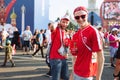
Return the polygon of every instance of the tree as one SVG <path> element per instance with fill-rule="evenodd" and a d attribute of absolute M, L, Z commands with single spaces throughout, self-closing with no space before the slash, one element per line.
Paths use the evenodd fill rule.
<path fill-rule="evenodd" d="M 75 30 L 77 29 L 77 26 L 70 21 L 69 25 L 68 25 L 67 29 L 72 30 L 70 29 Z"/>

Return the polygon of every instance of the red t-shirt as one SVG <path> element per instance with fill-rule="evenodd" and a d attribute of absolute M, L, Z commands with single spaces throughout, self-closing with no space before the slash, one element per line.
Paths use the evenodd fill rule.
<path fill-rule="evenodd" d="M 106 32 L 104 35 L 104 38 L 108 38 L 108 34 L 110 33 Z"/>
<path fill-rule="evenodd" d="M 73 40 L 77 40 L 78 41 L 77 44 L 78 50 L 78 54 L 76 55 L 77 57 L 74 67 L 74 70 L 75 74 L 76 74 L 82 77 L 87 77 L 94 76 L 96 71 L 96 68 L 95 67 L 97 63 L 92 63 L 92 52 L 97 52 L 101 50 L 102 48 L 100 36 L 98 30 L 89 25 L 90 26 L 88 26 L 85 28 L 81 30 L 82 29 L 77 30 L 79 31 L 73 35 Z M 92 51 L 91 51 L 85 46 L 85 44 L 91 48 Z M 83 39 L 85 43 L 84 45 L 83 41 Z"/>
<path fill-rule="evenodd" d="M 58 50 L 61 46 L 60 32 L 59 27 L 57 27 L 55 31 L 52 32 L 51 37 L 52 43 L 50 51 L 50 59 L 65 59 L 65 57 L 59 54 L 58 51 Z M 64 33 L 63 31 L 62 34 L 62 40 L 64 36 L 63 37 Z"/>

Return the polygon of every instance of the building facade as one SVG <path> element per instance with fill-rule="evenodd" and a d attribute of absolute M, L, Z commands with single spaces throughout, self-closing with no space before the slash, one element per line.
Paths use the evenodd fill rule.
<path fill-rule="evenodd" d="M 101 16 L 103 26 L 105 29 L 110 31 L 113 27 L 120 28 L 120 0 L 104 0 L 104 1 L 101 6 L 100 13 L 100 18 Z"/>
<path fill-rule="evenodd" d="M 49 0 L 16 0 L 16 2 L 13 7 L 14 8 L 14 12 L 15 12 L 17 16 L 16 21 L 16 26 L 21 34 L 22 28 L 24 28 L 23 30 L 25 29 L 27 25 L 31 26 L 31 30 L 33 33 L 35 29 L 47 29 L 47 25 L 49 21 L 49 16 L 48 18 L 49 14 Z M 12 11 L 12 9 L 8 15 L 7 19 L 7 23 L 11 23 L 10 13 L 11 15 Z M 5 1 L 5 5 L 7 6 L 10 2 L 12 0 L 3 0 Z M 22 17 L 22 7 L 24 4 L 24 17 Z M 24 20 L 24 23 L 21 21 Z M 25 19 L 22 19 L 23 18 Z"/>
<path fill-rule="evenodd" d="M 91 25 L 97 26 L 97 25 L 102 23 L 100 16 L 100 10 L 98 6 L 97 8 L 97 0 L 88 0 L 88 9 L 89 13 L 88 20 L 90 24 L 91 22 Z"/>

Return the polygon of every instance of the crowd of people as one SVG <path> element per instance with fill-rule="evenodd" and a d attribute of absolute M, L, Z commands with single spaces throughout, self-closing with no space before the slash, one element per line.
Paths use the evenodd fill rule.
<path fill-rule="evenodd" d="M 82 6 L 76 7 L 73 13 L 75 21 L 78 23 L 79 27 L 80 28 L 76 31 L 66 29 L 70 22 L 70 18 L 66 15 L 61 18 L 56 27 L 53 22 L 48 23 L 48 29 L 46 30 L 41 29 L 41 30 L 36 29 L 33 35 L 30 29 L 30 26 L 26 26 L 25 32 L 24 30 L 21 35 L 20 35 L 18 30 L 16 29 L 12 31 L 9 28 L 7 32 L 6 30 L 5 32 L 4 27 L 1 31 L 1 48 L 5 48 L 5 57 L 6 55 L 4 62 L 2 66 L 6 66 L 7 59 L 9 59 L 12 64 L 12 67 L 16 66 L 12 58 L 12 50 L 13 50 L 11 46 L 16 45 L 16 49 L 18 48 L 22 48 L 23 50 L 23 55 L 30 55 L 30 50 L 33 50 L 32 57 L 35 57 L 39 50 L 41 51 L 41 56 L 46 59 L 46 62 L 49 68 L 49 72 L 45 75 L 51 76 L 49 80 L 61 80 L 59 79 L 66 80 L 93 80 L 95 75 L 95 79 L 97 80 L 101 80 L 102 73 L 103 71 L 105 57 L 104 59 L 104 52 L 103 48 L 109 47 L 110 53 L 110 57 L 111 67 L 115 67 L 113 74 L 115 78 L 115 80 L 119 80 L 120 74 L 120 30 L 116 28 L 111 28 L 113 29 L 109 32 L 103 32 L 102 27 L 94 27 L 87 21 L 88 17 L 88 11 L 85 7 Z M 72 62 L 73 68 L 71 73 L 69 72 L 68 59 L 70 53 L 72 57 Z M 45 55 L 43 49 L 46 48 L 47 50 Z"/>

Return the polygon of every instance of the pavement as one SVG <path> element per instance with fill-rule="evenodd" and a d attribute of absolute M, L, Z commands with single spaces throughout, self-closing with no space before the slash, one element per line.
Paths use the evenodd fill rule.
<path fill-rule="evenodd" d="M 23 51 L 21 50 L 17 50 L 15 55 L 13 55 L 13 59 L 16 65 L 15 67 L 11 67 L 11 64 L 8 60 L 7 65 L 6 67 L 0 67 L 0 80 L 48 80 L 51 78 L 49 77 L 48 77 L 45 75 L 48 71 L 49 69 L 45 62 L 45 58 L 42 58 L 40 52 L 39 53 L 39 54 L 34 57 L 31 56 L 31 54 L 34 52 L 30 52 L 30 55 L 24 55 L 23 56 Z M 113 69 L 110 65 L 109 57 L 110 59 L 109 52 L 108 48 L 105 48 L 104 51 L 105 59 L 104 70 L 102 76 L 102 80 L 113 80 L 113 76 L 112 76 L 114 68 Z M 4 53 L 2 50 L 0 53 L 0 65 L 2 65 L 4 58 Z M 70 73 L 72 69 L 72 60 L 70 55 L 68 61 L 69 67 Z M 44 54 L 46 54 L 46 49 L 44 49 Z"/>

